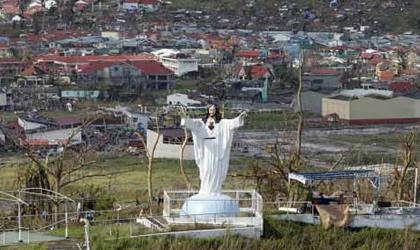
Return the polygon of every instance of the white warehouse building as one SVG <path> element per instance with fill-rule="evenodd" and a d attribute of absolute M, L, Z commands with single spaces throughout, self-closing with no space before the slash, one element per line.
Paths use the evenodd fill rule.
<path fill-rule="evenodd" d="M 162 50 L 155 51 L 151 53 L 157 57 L 159 61 L 163 64 L 163 66 L 173 71 L 176 76 L 181 76 L 190 72 L 198 72 L 198 64 L 200 60 L 195 58 L 190 58 L 185 54 L 179 51 L 171 49 L 160 49 Z"/>
<path fill-rule="evenodd" d="M 184 129 L 170 129 L 160 129 L 160 133 L 163 135 L 159 139 L 158 143 L 155 150 L 154 157 L 159 158 L 180 159 L 181 145 L 184 139 Z M 193 144 L 191 136 L 190 136 L 189 140 L 184 150 L 184 160 L 193 160 L 195 159 L 194 155 L 194 151 Z M 154 144 L 158 135 L 156 131 L 148 129 L 147 132 L 147 147 L 150 152 Z"/>
<path fill-rule="evenodd" d="M 167 105 L 177 105 L 188 106 L 201 105 L 201 102 L 196 100 L 190 99 L 187 94 L 176 93 L 167 96 Z"/>

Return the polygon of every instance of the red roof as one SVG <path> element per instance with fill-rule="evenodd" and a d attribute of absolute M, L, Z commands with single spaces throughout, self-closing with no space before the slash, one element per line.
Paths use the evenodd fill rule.
<path fill-rule="evenodd" d="M 158 1 L 152 0 L 140 0 L 139 3 L 139 4 L 146 5 L 157 5 L 159 4 Z"/>
<path fill-rule="evenodd" d="M 247 74 L 248 70 L 251 78 L 256 79 L 264 78 L 267 72 L 268 72 L 271 74 L 272 74 L 271 70 L 268 67 L 259 65 L 253 65 L 249 66 L 243 66 L 237 69 L 236 75 L 237 74 L 239 75 L 242 70 Z"/>
<path fill-rule="evenodd" d="M 130 63 L 144 73 L 150 75 L 170 75 L 174 72 L 164 67 L 161 63 L 154 61 L 140 61 L 136 62 L 132 62 Z"/>
<path fill-rule="evenodd" d="M 26 63 L 18 59 L 14 58 L 0 58 L 0 63 Z"/>
<path fill-rule="evenodd" d="M 382 58 L 382 57 L 378 55 L 373 55 L 375 56 L 371 59 L 370 63 L 374 65 L 376 65 L 382 62 L 388 61 L 387 60 Z"/>
<path fill-rule="evenodd" d="M 336 69 L 329 68 L 315 67 L 317 68 L 312 68 L 310 69 L 310 73 L 314 74 L 325 75 L 332 75 L 339 74 L 339 71 L 335 70 Z"/>
<path fill-rule="evenodd" d="M 264 78 L 268 70 L 269 69 L 265 66 L 256 65 L 252 65 L 251 68 L 251 77 L 254 78 Z"/>
<path fill-rule="evenodd" d="M 100 62 L 98 61 L 107 62 L 105 61 L 111 62 L 115 62 L 138 61 L 153 61 L 157 58 L 153 55 L 146 54 L 142 54 L 140 55 L 129 55 L 107 56 L 40 56 L 36 58 L 36 61 L 40 62 L 47 61 L 55 61 L 67 63 L 72 64 L 87 64 L 91 62 Z"/>
<path fill-rule="evenodd" d="M 261 55 L 261 51 L 240 51 L 236 53 L 236 56 L 239 57 L 259 57 Z"/>

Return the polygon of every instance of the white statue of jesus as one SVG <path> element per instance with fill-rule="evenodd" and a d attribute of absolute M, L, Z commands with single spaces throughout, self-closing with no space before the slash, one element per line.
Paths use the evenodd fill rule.
<path fill-rule="evenodd" d="M 208 109 L 207 116 L 203 119 L 194 119 L 188 118 L 183 108 L 180 110 L 181 124 L 182 125 L 191 130 L 194 143 L 195 160 L 200 172 L 200 181 L 201 181 L 199 194 L 221 194 L 222 185 L 226 177 L 229 165 L 230 151 L 235 130 L 243 125 L 246 112 L 242 112 L 239 116 L 233 119 L 222 119 L 215 105 L 211 105 Z"/>

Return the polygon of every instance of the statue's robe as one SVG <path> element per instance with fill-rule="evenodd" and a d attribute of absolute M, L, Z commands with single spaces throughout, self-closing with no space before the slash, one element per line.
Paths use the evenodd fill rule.
<path fill-rule="evenodd" d="M 213 129 L 211 130 L 208 123 L 204 123 L 202 119 L 183 118 L 180 124 L 191 130 L 194 143 L 194 147 L 195 161 L 199 169 L 200 175 L 200 194 L 216 194 L 221 193 L 222 185 L 226 177 L 229 165 L 230 151 L 235 129 L 236 129 L 244 125 L 244 118 L 240 116 L 233 119 L 222 119 L 219 123 L 215 124 Z"/>

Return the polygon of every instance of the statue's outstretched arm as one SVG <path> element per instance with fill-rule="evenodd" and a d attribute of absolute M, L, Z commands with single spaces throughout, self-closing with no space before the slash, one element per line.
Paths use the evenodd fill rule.
<path fill-rule="evenodd" d="M 236 129 L 243 126 L 244 124 L 244 120 L 247 115 L 247 112 L 244 111 L 240 113 L 240 115 L 233 119 L 229 119 L 229 128 L 232 129 Z"/>
<path fill-rule="evenodd" d="M 202 125 L 202 124 L 201 120 L 197 119 L 193 119 L 189 118 L 184 107 L 181 107 L 179 110 L 179 114 L 181 118 L 181 126 L 184 126 L 192 131 L 197 131 Z"/>

